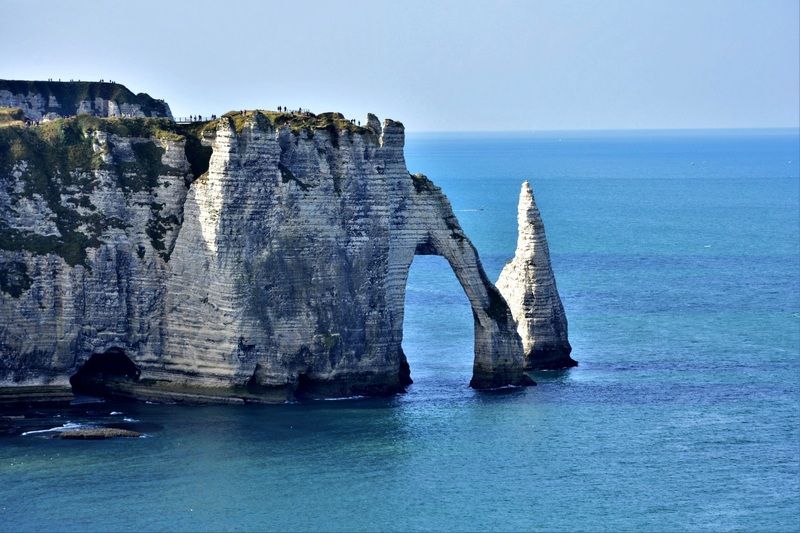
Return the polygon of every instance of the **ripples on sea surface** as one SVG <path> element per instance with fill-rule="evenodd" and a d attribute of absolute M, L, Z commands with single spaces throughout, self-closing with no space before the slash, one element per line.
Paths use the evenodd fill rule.
<path fill-rule="evenodd" d="M 187 406 L 103 403 L 28 412 L 28 418 L 0 420 L 0 530 L 388 530 L 797 531 L 800 527 L 800 271 L 798 133 L 785 131 L 591 133 L 585 134 L 410 135 L 406 146 L 409 169 L 427 173 L 449 196 L 463 226 L 479 250 L 492 280 L 515 249 L 517 192 L 522 178 L 530 179 L 546 225 L 559 287 L 567 310 L 577 369 L 537 374 L 538 387 L 478 393 L 468 389 L 472 358 L 472 318 L 466 299 L 444 259 L 416 257 L 408 286 L 404 345 L 415 382 L 407 394 L 387 399 L 360 399 L 277 406 Z M 111 422 L 145 432 L 150 438 L 90 442 L 50 440 L 45 433 L 19 434 L 71 424 L 103 424 Z"/>

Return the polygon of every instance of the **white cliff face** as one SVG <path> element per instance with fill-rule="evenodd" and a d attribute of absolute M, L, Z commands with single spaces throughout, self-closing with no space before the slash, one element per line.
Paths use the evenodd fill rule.
<path fill-rule="evenodd" d="M 578 364 L 569 357 L 571 349 L 568 339 L 567 321 L 552 269 L 543 222 L 528 181 L 522 184 L 518 208 L 518 242 L 514 258 L 503 268 L 497 283 L 497 287 L 507 302 L 515 319 L 524 350 L 526 369 L 549 369 L 569 367 Z"/>
<path fill-rule="evenodd" d="M 82 220 L 100 212 L 104 218 L 81 263 L 58 248 L 46 254 L 32 246 L 0 242 L 0 272 L 7 272 L 0 296 L 0 319 L 9 326 L 0 330 L 0 385 L 65 384 L 93 355 L 119 349 L 135 364 L 140 379 L 125 390 L 138 398 L 156 394 L 179 398 L 206 396 L 253 401 L 397 392 L 411 381 L 401 343 L 406 280 L 414 254 L 438 254 L 447 258 L 468 296 L 475 318 L 475 362 L 472 386 L 482 388 L 524 383 L 522 348 L 510 310 L 485 274 L 474 248 L 462 231 L 444 194 L 422 175 L 410 176 L 403 157 L 404 134 L 402 124 L 370 117 L 362 129 L 335 117 L 299 127 L 255 111 L 220 119 L 202 136 L 211 150 L 207 173 L 192 177 L 184 150 L 187 141 L 155 139 L 157 149 L 140 144 L 151 139 L 126 139 L 112 133 L 92 132 L 92 150 L 105 163 L 85 177 L 94 184 L 88 199 L 64 200 Z M 30 242 L 36 232 L 53 231 L 46 207 L 34 196 L 21 208 L 0 210 L 0 226 L 11 227 Z M 0 189 L 15 190 L 33 180 L 33 174 L 10 172 L 0 177 Z M 141 158 L 150 153 L 160 154 L 159 166 Z M 148 177 L 147 186 L 127 186 Z"/>
<path fill-rule="evenodd" d="M 40 120 L 46 117 L 47 109 L 53 109 L 59 107 L 59 103 L 52 98 L 45 99 L 42 95 L 35 93 L 16 94 L 6 90 L 0 89 L 0 107 L 20 108 L 27 118 L 34 120 Z"/>
<path fill-rule="evenodd" d="M 327 396 L 398 391 L 408 383 L 408 367 L 401 347 L 404 297 L 408 270 L 415 253 L 434 253 L 446 256 L 464 286 L 476 315 L 476 364 L 473 385 L 482 388 L 523 382 L 521 349 L 511 316 L 499 295 L 486 278 L 475 251 L 459 227 L 444 195 L 425 178 L 409 176 L 403 156 L 403 125 L 389 121 L 382 128 L 372 116 L 367 128 L 335 132 L 323 129 L 293 132 L 288 128 L 275 128 L 252 114 L 238 132 L 228 121 L 220 121 L 215 133 L 208 173 L 193 184 L 186 201 L 183 224 L 170 264 L 172 275 L 167 286 L 166 347 L 167 368 L 190 376 L 201 375 L 205 386 L 245 385 L 253 393 L 289 392 L 296 395 Z M 166 379 L 168 375 L 153 369 L 155 379 Z"/>
<path fill-rule="evenodd" d="M 84 114 L 101 117 L 172 117 L 169 107 L 164 101 L 156 100 L 145 94 L 136 95 L 120 84 L 93 82 L 36 82 L 0 80 L 0 107 L 20 108 L 27 119 L 39 121 Z"/>
<path fill-rule="evenodd" d="M 31 153 L 20 155 L 31 160 L 14 164 L 10 173 L 0 172 L 0 323 L 0 386 L 43 385 L 68 386 L 70 377 L 90 356 L 119 346 L 140 360 L 162 352 L 161 327 L 166 266 L 165 255 L 170 251 L 179 230 L 189 173 L 183 141 L 127 137 L 96 131 L 86 133 L 71 153 L 97 158 L 93 167 L 66 169 L 60 165 L 45 166 Z M 50 146 L 54 161 L 60 159 L 58 148 Z"/>

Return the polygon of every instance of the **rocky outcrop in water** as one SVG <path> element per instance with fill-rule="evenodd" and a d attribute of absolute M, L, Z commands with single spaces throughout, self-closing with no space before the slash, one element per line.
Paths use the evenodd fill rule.
<path fill-rule="evenodd" d="M 487 388 L 530 382 L 523 372 L 522 347 L 512 315 L 502 296 L 486 277 L 476 251 L 460 227 L 444 194 L 423 175 L 410 175 L 405 165 L 403 125 L 389 120 L 382 125 L 371 115 L 362 128 L 336 114 L 294 115 L 258 111 L 230 114 L 211 122 L 183 126 L 164 119 L 101 119 L 83 116 L 27 128 L 17 126 L 0 128 L 0 359 L 0 387 L 69 386 L 139 398 L 215 401 L 281 401 L 293 397 L 326 397 L 401 391 L 411 380 L 402 345 L 403 308 L 408 271 L 415 254 L 436 254 L 446 257 L 469 298 L 475 320 L 475 359 L 472 387 Z"/>
<path fill-rule="evenodd" d="M 117 438 L 140 438 L 144 436 L 142 433 L 124 429 L 99 427 L 97 428 L 89 428 L 71 429 L 59 432 L 54 435 L 57 438 L 68 440 L 101 440 Z"/>
<path fill-rule="evenodd" d="M 109 82 L 66 82 L 11 80 L 0 80 L 0 107 L 15 108 L 21 109 L 26 118 L 32 120 L 52 119 L 83 114 L 104 117 L 172 117 L 169 107 L 163 100 L 157 100 L 144 93 L 134 94 L 123 85 Z"/>
<path fill-rule="evenodd" d="M 497 283 L 497 287 L 505 298 L 517 323 L 518 332 L 523 343 L 526 369 L 556 369 L 578 365 L 570 356 L 572 349 L 568 340 L 567 318 L 557 288 L 551 264 L 548 245 L 542 219 L 530 186 L 527 181 L 522 184 L 518 208 L 518 240 L 515 256 L 503 269 Z"/>

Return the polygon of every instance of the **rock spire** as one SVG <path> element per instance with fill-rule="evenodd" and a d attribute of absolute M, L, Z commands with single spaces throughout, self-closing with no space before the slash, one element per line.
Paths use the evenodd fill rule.
<path fill-rule="evenodd" d="M 528 181 L 522 184 L 518 208 L 518 242 L 514 258 L 503 269 L 497 283 L 497 287 L 507 302 L 517 324 L 517 329 L 523 344 L 526 369 L 555 369 L 576 366 L 576 362 L 570 357 L 571 347 L 568 338 L 568 325 L 562 302 L 558 293 L 555 279 L 552 269 L 543 222 Z"/>

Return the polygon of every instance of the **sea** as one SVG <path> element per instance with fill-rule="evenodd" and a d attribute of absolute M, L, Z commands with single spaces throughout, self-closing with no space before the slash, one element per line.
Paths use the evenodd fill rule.
<path fill-rule="evenodd" d="M 496 279 L 516 245 L 516 206 L 521 182 L 529 180 L 544 220 L 558 286 L 567 313 L 576 369 L 533 374 L 538 386 L 479 392 L 470 389 L 473 325 L 468 300 L 442 257 L 416 257 L 408 285 L 403 343 L 414 381 L 407 393 L 380 399 L 357 398 L 267 406 L 196 406 L 103 402 L 0 414 L 0 531 L 585 531 L 644 532 L 699 531 L 800 531 L 800 135 L 797 129 L 751 130 L 408 134 L 406 151 L 409 170 L 427 174 L 448 196 L 461 223 L 479 251 L 489 278 Z M 145 438 L 85 442 L 51 439 L 62 428 L 109 424 L 141 431 Z"/>

